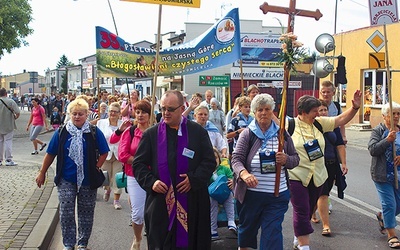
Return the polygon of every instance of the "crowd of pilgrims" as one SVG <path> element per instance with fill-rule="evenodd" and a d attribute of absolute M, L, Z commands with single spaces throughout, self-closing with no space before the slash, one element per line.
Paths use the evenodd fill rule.
<path fill-rule="evenodd" d="M 253 219 L 249 225 L 245 224 L 238 228 L 236 224 L 239 209 L 245 217 L 239 214 L 239 221 L 254 215 L 247 203 L 253 199 L 259 201 L 262 195 L 268 195 L 261 200 L 272 199 L 273 191 L 270 186 L 269 176 L 272 172 L 267 175 L 263 174 L 263 169 L 268 172 L 268 165 L 265 170 L 263 164 L 271 161 L 269 154 L 261 155 L 260 149 L 271 148 L 273 152 L 273 165 L 277 164 L 286 167 L 281 176 L 281 185 L 279 189 L 281 201 L 274 199 L 274 202 L 281 202 L 279 220 L 273 222 L 280 228 L 289 198 L 287 179 L 287 170 L 291 170 L 298 165 L 301 158 L 297 153 L 298 147 L 292 140 L 290 136 L 285 136 L 284 153 L 277 151 L 278 143 L 277 134 L 279 122 L 273 113 L 275 106 L 275 102 L 271 96 L 266 94 L 260 95 L 260 90 L 255 84 L 247 87 L 245 95 L 237 96 L 234 101 L 233 107 L 225 113 L 211 90 L 205 91 L 204 96 L 200 93 L 194 93 L 190 98 L 184 91 L 180 91 L 184 99 L 184 111 L 181 115 L 199 124 L 207 131 L 213 148 L 216 162 L 215 170 L 210 179 L 209 185 L 217 180 L 220 175 L 226 176 L 229 189 L 236 192 L 231 192 L 228 198 L 221 202 L 210 197 L 211 240 L 219 240 L 217 219 L 219 211 L 223 208 L 226 214 L 228 230 L 234 235 L 248 235 L 238 241 L 239 246 L 244 245 L 257 248 L 257 232 L 262 222 Z M 114 210 L 122 209 L 119 199 L 123 192 L 123 188 L 118 188 L 113 176 L 122 170 L 128 175 L 128 196 L 131 209 L 131 224 L 134 232 L 133 243 L 131 249 L 140 249 L 140 244 L 144 228 L 143 209 L 145 202 L 146 194 L 134 179 L 134 174 L 131 167 L 137 147 L 143 132 L 152 125 L 150 113 L 154 112 L 155 122 L 159 122 L 162 118 L 162 111 L 173 112 L 182 106 L 162 110 L 157 99 L 153 101 L 151 96 L 146 96 L 141 99 L 139 90 L 134 90 L 128 95 L 117 93 L 111 94 L 103 90 L 98 97 L 88 94 L 76 96 L 71 93 L 67 95 L 60 94 L 44 95 L 40 96 L 40 104 L 46 109 L 46 114 L 55 130 L 70 119 L 68 104 L 76 99 L 83 99 L 88 103 L 89 111 L 87 119 L 90 124 L 97 125 L 104 135 L 110 150 L 102 168 L 107 171 L 111 177 L 109 185 L 103 187 L 104 191 L 103 198 L 107 203 L 112 195 Z M 356 107 L 335 118 L 319 118 L 325 131 L 331 131 L 337 127 L 342 126 L 352 118 L 359 107 L 360 92 L 354 95 Z M 311 109 L 320 107 L 321 102 L 312 96 L 301 100 L 305 106 L 298 107 L 300 118 L 308 117 Z M 300 249 L 308 249 L 309 241 L 307 237 L 312 231 L 307 228 L 295 228 L 295 234 L 304 235 L 298 241 L 296 236 L 293 244 Z M 275 234 L 278 238 L 266 241 L 261 239 L 260 245 L 276 244 L 277 249 L 282 246 L 282 234 Z M 294 133 L 302 132 L 300 126 L 296 125 Z M 234 188 L 234 172 L 239 180 Z M 253 133 L 261 140 L 251 138 Z M 128 127 L 134 127 L 134 132 L 129 131 Z M 300 179 L 293 182 L 302 185 Z M 240 152 L 234 152 L 237 145 Z M 242 192 L 247 189 L 246 198 Z M 298 121 L 303 127 L 303 120 Z M 317 188 L 322 191 L 322 184 Z M 313 134 L 315 140 L 315 132 L 310 130 Z M 250 163 L 250 169 L 245 164 Z M 309 222 L 311 218 L 304 218 Z M 265 143 L 259 145 L 259 141 Z M 323 175 L 321 180 L 326 179 Z M 27 105 L 29 110 L 29 99 Z M 304 188 L 309 189 L 309 185 Z"/>

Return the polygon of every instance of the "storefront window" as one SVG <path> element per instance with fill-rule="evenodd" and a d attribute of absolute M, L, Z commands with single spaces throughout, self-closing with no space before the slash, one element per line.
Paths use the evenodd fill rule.
<path fill-rule="evenodd" d="M 334 98 L 334 100 L 339 102 L 341 106 L 346 106 L 346 99 L 347 95 L 346 94 L 347 88 L 347 84 L 336 84 L 336 79 L 337 75 L 336 71 L 333 76 L 334 78 L 335 86 L 337 86 L 336 88 L 336 92 Z"/>
<path fill-rule="evenodd" d="M 384 104 L 388 101 L 387 95 L 388 91 L 387 92 L 386 77 L 386 71 L 366 70 L 364 73 L 364 121 L 369 121 L 371 107 L 379 107 Z"/>
<path fill-rule="evenodd" d="M 339 100 L 341 101 L 339 101 L 341 105 L 346 105 L 346 99 L 347 95 L 346 97 L 347 85 L 345 84 L 339 84 Z"/>

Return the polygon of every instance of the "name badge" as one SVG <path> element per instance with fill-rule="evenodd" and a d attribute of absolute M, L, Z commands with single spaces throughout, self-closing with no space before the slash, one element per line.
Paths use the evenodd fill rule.
<path fill-rule="evenodd" d="M 189 149 L 185 148 L 184 149 L 182 155 L 187 157 L 191 159 L 193 159 L 195 152 Z"/>
<path fill-rule="evenodd" d="M 318 140 L 314 139 L 315 140 L 309 141 L 307 142 L 303 145 L 306 151 L 310 161 L 313 161 L 320 158 L 324 156 L 324 155 L 320 147 Z"/>
<path fill-rule="evenodd" d="M 275 152 L 273 151 L 263 151 L 259 153 L 260 161 L 260 170 L 261 174 L 276 173 L 276 162 Z"/>

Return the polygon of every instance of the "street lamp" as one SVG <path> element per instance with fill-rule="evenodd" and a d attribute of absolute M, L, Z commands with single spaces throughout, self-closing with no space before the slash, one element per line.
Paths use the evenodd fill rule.
<path fill-rule="evenodd" d="M 323 78 L 329 75 L 334 69 L 333 65 L 326 59 L 333 59 L 337 57 L 332 57 L 326 56 L 326 53 L 333 51 L 335 48 L 335 42 L 334 38 L 330 34 L 324 33 L 317 37 L 315 44 L 317 51 L 324 54 L 322 57 L 318 57 L 314 63 L 313 66 L 314 81 L 313 84 L 313 96 L 316 88 L 316 78 Z"/>

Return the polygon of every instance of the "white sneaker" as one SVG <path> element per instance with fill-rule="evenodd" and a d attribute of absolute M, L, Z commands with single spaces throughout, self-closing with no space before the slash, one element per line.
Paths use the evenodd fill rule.
<path fill-rule="evenodd" d="M 298 238 L 295 236 L 294 235 L 293 246 L 293 250 L 298 250 L 299 248 Z"/>
<path fill-rule="evenodd" d="M 11 160 L 7 160 L 6 162 L 6 166 L 16 166 L 19 165 L 15 162 Z"/>
<path fill-rule="evenodd" d="M 121 204 L 120 204 L 119 200 L 114 200 L 114 208 L 117 210 L 121 210 L 122 208 Z"/>

